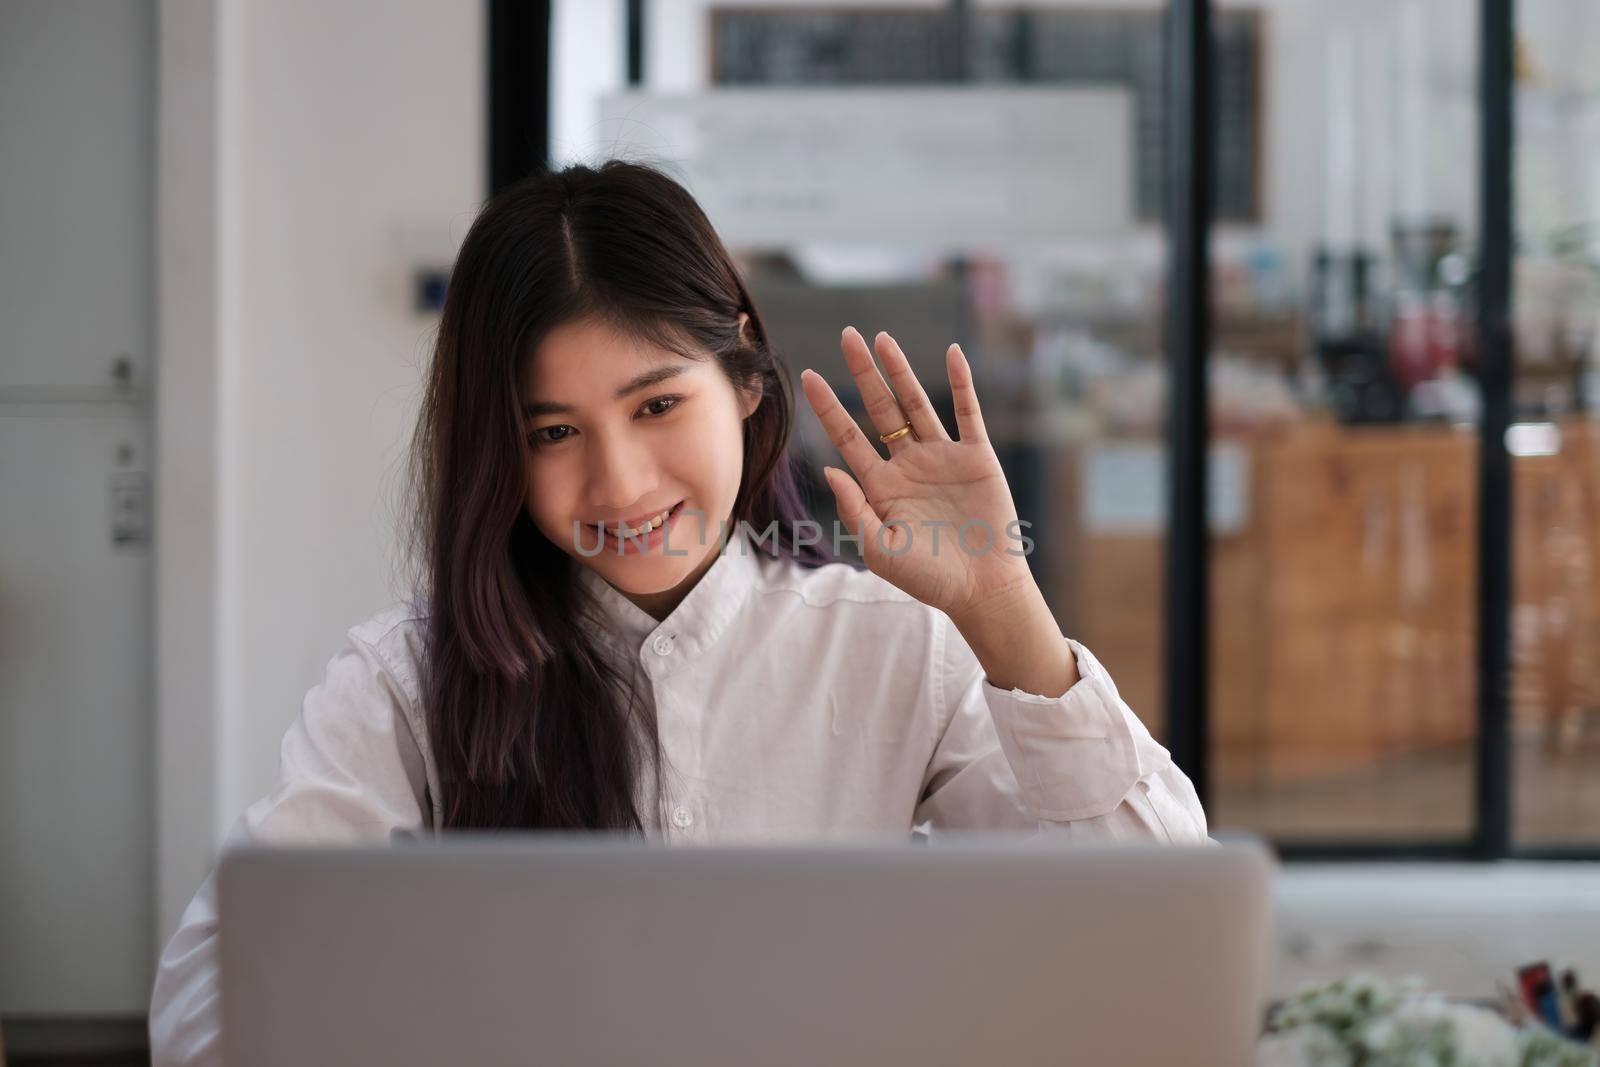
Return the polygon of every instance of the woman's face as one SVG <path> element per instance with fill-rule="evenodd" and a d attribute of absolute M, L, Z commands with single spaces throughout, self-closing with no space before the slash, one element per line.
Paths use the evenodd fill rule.
<path fill-rule="evenodd" d="M 743 460 L 743 422 L 756 408 L 761 397 L 735 389 L 715 359 L 693 360 L 626 336 L 594 321 L 565 323 L 547 335 L 528 362 L 523 385 L 528 514 L 540 533 L 655 617 L 664 617 L 716 558 L 720 525 L 729 520 L 741 480 Z M 646 526 L 668 512 L 663 528 L 645 533 Z M 619 521 L 638 535 L 618 539 Z"/>

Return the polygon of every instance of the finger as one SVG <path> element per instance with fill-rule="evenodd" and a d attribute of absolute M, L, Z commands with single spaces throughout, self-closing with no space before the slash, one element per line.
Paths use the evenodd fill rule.
<path fill-rule="evenodd" d="M 847 326 L 841 336 L 841 348 L 870 420 L 880 436 L 901 428 L 907 420 L 898 401 L 874 362 L 864 338 L 853 326 Z M 908 443 L 910 435 L 888 444 L 891 456 Z"/>
<path fill-rule="evenodd" d="M 825 479 L 835 496 L 839 518 L 851 532 L 860 536 L 863 555 L 868 544 L 875 543 L 879 535 L 881 521 L 871 507 L 859 485 L 844 472 L 836 468 L 825 466 L 823 471 Z"/>
<path fill-rule="evenodd" d="M 958 344 L 952 344 L 947 351 L 947 370 L 951 386 L 958 431 L 961 442 L 974 441 L 988 442 L 986 431 L 974 384 L 971 367 Z"/>
<path fill-rule="evenodd" d="M 886 332 L 879 332 L 875 339 L 875 349 L 887 372 L 888 378 L 898 398 L 900 408 L 911 423 L 918 438 L 926 441 L 939 440 L 950 441 L 949 436 L 938 417 L 903 351 L 893 337 Z"/>
<path fill-rule="evenodd" d="M 855 421 L 838 400 L 831 387 L 820 375 L 808 368 L 801 373 L 802 388 L 828 436 L 857 478 L 864 479 L 886 462 L 861 431 Z"/>

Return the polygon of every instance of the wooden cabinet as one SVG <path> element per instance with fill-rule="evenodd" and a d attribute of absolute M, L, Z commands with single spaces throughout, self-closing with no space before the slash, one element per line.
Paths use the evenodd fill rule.
<path fill-rule="evenodd" d="M 1353 428 L 1307 422 L 1238 441 L 1245 458 L 1241 520 L 1214 533 L 1211 696 L 1214 772 L 1221 787 L 1262 786 L 1359 772 L 1390 758 L 1473 743 L 1476 733 L 1477 440 L 1475 431 L 1416 426 Z M 1564 426 L 1559 454 L 1515 458 L 1514 712 L 1520 728 L 1544 730 L 1563 715 L 1600 703 L 1594 665 L 1600 630 L 1600 435 L 1592 424 Z M 1085 642 L 1106 663 L 1125 698 L 1160 738 L 1165 735 L 1161 661 L 1163 530 L 1106 529 L 1084 497 L 1085 471 L 1109 443 L 1068 447 L 1057 458 L 1060 527 L 1071 532 L 1048 581 L 1067 632 Z"/>
<path fill-rule="evenodd" d="M 1562 426 L 1559 453 L 1518 458 L 1514 470 L 1514 584 L 1512 709 L 1517 730 L 1558 746 L 1574 741 L 1575 729 L 1600 708 L 1600 543 L 1600 424 L 1585 422 Z"/>

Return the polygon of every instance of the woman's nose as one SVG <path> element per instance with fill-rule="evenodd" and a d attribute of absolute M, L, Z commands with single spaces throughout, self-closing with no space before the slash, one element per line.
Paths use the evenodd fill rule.
<path fill-rule="evenodd" d="M 653 453 L 638 436 L 624 433 L 605 436 L 597 435 L 590 456 L 588 496 L 591 506 L 599 510 L 619 513 L 634 505 L 647 503 L 658 482 L 658 473 Z M 618 514 L 619 519 L 630 516 Z"/>

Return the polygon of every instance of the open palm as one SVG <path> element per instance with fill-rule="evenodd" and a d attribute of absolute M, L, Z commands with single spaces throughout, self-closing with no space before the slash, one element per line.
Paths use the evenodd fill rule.
<path fill-rule="evenodd" d="M 863 536 L 862 557 L 873 572 L 921 601 L 957 617 L 1032 580 L 1024 558 L 1014 502 L 997 457 L 987 438 L 970 368 L 958 345 L 952 344 L 945 355 L 960 440 L 951 440 L 899 346 L 886 332 L 876 335 L 876 350 L 889 375 L 886 383 L 860 333 L 847 327 L 840 345 L 877 433 L 889 434 L 909 422 L 913 432 L 887 444 L 889 459 L 885 459 L 844 408 L 824 378 L 808 368 L 800 377 L 807 399 L 855 478 L 830 467 L 826 472 L 843 524 Z"/>

